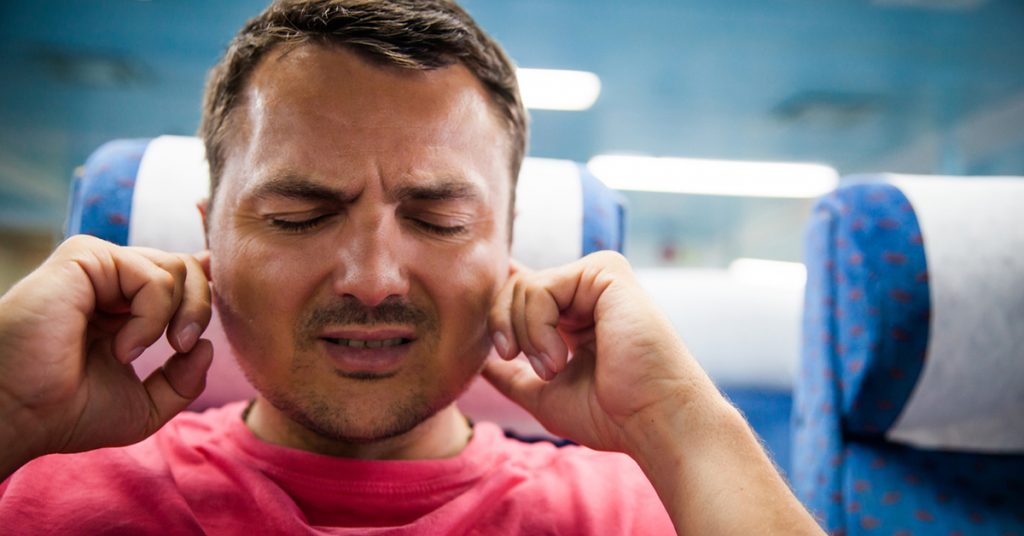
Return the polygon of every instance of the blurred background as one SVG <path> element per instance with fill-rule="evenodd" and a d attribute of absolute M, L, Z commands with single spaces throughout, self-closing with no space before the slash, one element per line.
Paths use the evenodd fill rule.
<path fill-rule="evenodd" d="M 609 154 L 659 158 L 665 181 L 684 180 L 694 159 L 823 164 L 824 175 L 879 171 L 939 174 L 1024 174 L 1024 3 L 1017 0 L 515 0 L 465 0 L 463 4 L 523 68 L 587 71 L 590 96 L 570 110 L 533 105 L 531 155 L 589 162 L 595 173 L 623 191 L 631 203 L 626 253 L 637 267 L 726 268 L 738 260 L 800 261 L 801 230 L 813 201 L 807 195 L 687 193 L 636 190 L 607 163 Z M 261 0 L 42 0 L 35 2 L 3 2 L 0 13 L 0 165 L 0 290 L 4 290 L 44 258 L 60 236 L 71 173 L 96 147 L 109 139 L 195 133 L 206 70 L 216 61 L 233 33 L 266 3 Z"/>

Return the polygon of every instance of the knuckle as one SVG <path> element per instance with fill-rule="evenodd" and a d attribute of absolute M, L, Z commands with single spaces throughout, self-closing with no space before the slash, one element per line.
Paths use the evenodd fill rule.
<path fill-rule="evenodd" d="M 201 265 L 197 259 L 191 255 L 187 255 L 179 254 L 177 257 L 182 263 L 185 270 L 190 272 L 194 271 L 202 273 Z"/>
<path fill-rule="evenodd" d="M 97 247 L 108 246 L 111 244 L 96 237 L 85 234 L 77 234 L 66 239 L 57 249 L 85 249 Z"/>
<path fill-rule="evenodd" d="M 182 256 L 178 255 L 173 255 L 169 261 L 169 265 L 176 271 L 183 275 L 187 272 L 188 268 L 188 264 L 186 260 Z"/>
<path fill-rule="evenodd" d="M 162 263 L 162 267 L 177 281 L 185 280 L 184 279 L 187 273 L 187 266 L 184 260 L 176 256 L 174 256 Z"/>
<path fill-rule="evenodd" d="M 94 238 L 89 235 L 79 234 L 70 237 L 65 240 L 61 245 L 63 247 L 67 247 L 78 246 L 87 244 L 91 243 Z"/>
<path fill-rule="evenodd" d="M 630 263 L 626 257 L 617 251 L 611 250 L 600 250 L 587 256 L 591 259 L 610 266 L 628 268 L 630 267 Z"/>
<path fill-rule="evenodd" d="M 177 280 L 171 273 L 165 270 L 157 270 L 152 278 L 153 281 L 168 292 L 172 294 L 175 290 Z"/>
<path fill-rule="evenodd" d="M 526 285 L 521 281 L 518 281 L 514 289 L 513 288 L 511 303 L 513 307 L 520 306 L 525 298 L 525 293 L 527 289 Z"/>

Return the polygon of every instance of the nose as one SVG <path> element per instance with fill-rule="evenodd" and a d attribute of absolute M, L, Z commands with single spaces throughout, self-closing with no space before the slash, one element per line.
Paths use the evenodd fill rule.
<path fill-rule="evenodd" d="M 399 248 L 401 244 L 401 230 L 394 216 L 377 215 L 356 220 L 354 216 L 341 232 L 345 235 L 341 240 L 337 252 L 339 262 L 334 275 L 333 288 L 337 295 L 354 297 L 367 306 L 377 306 L 390 296 L 405 297 L 409 290 L 409 280 Z"/>

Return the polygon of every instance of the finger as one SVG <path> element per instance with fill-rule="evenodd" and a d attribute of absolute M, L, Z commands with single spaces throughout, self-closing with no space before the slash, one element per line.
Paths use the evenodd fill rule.
<path fill-rule="evenodd" d="M 514 339 L 540 378 L 549 379 L 553 377 L 553 373 L 544 362 L 529 337 L 528 327 L 526 315 L 526 297 L 527 283 L 521 279 L 516 282 L 510 314 L 514 335 Z"/>
<path fill-rule="evenodd" d="M 213 348 L 211 342 L 201 338 L 188 353 L 176 353 L 159 369 L 150 374 L 143 383 L 152 403 L 153 421 L 149 423 L 147 434 L 153 433 L 190 404 L 205 389 L 206 375 L 213 360 Z"/>
<path fill-rule="evenodd" d="M 159 266 L 139 253 L 125 248 L 120 248 L 112 253 L 120 289 L 124 299 L 129 301 L 131 318 L 127 321 L 115 337 L 114 349 L 116 357 L 122 362 L 127 363 L 139 356 L 143 350 L 154 342 L 161 336 L 180 302 L 183 282 L 179 283 L 171 272 Z"/>
<path fill-rule="evenodd" d="M 143 256 L 170 274 L 174 280 L 172 300 L 177 303 L 180 302 L 184 294 L 184 287 L 187 270 L 187 267 L 182 256 L 151 248 L 135 247 L 128 249 Z"/>
<path fill-rule="evenodd" d="M 98 238 L 87 235 L 74 235 L 60 244 L 49 261 L 67 271 L 73 272 L 78 269 L 87 277 L 89 285 L 85 287 L 73 286 L 65 291 L 70 293 L 70 303 L 79 308 L 88 318 L 98 311 L 106 313 L 118 314 L 127 312 L 129 303 L 123 291 L 115 259 L 115 254 L 124 249 Z M 140 279 L 146 279 L 147 267 L 141 264 L 127 266 L 127 269 L 137 271 Z"/>
<path fill-rule="evenodd" d="M 171 273 L 175 281 L 175 290 L 173 301 L 179 304 L 167 328 L 167 340 L 177 352 L 189 352 L 208 325 L 210 318 L 210 291 L 206 276 L 200 263 L 192 256 L 173 254 L 150 248 L 131 248 Z"/>
<path fill-rule="evenodd" d="M 617 281 L 624 284 L 633 277 L 627 260 L 620 254 L 610 251 L 600 251 L 567 265 L 546 272 L 547 281 L 545 285 L 557 304 L 562 316 L 561 328 L 570 332 L 581 329 L 588 329 L 595 323 L 602 312 L 597 307 L 598 301 L 607 288 Z"/>
<path fill-rule="evenodd" d="M 541 279 L 537 284 L 527 287 L 524 292 L 525 296 L 524 316 L 528 338 L 531 342 L 531 346 L 537 350 L 539 358 L 554 376 L 564 369 L 568 356 L 568 347 L 557 329 L 560 321 L 560 312 L 557 304 L 554 299 L 544 286 Z"/>
<path fill-rule="evenodd" d="M 111 316 L 113 325 L 120 324 L 113 345 L 114 354 L 121 363 L 130 362 L 137 357 L 162 334 L 181 297 L 184 286 L 184 264 L 169 254 L 153 250 L 120 247 L 93 237 L 81 235 L 69 238 L 54 252 L 55 259 L 66 261 L 60 264 L 72 270 L 81 270 L 89 280 L 89 290 L 72 297 L 72 302 L 91 320 Z M 128 320 L 113 319 L 112 315 L 127 315 Z M 175 271 L 181 274 L 180 282 L 172 275 Z"/>
<path fill-rule="evenodd" d="M 185 266 L 184 289 L 181 302 L 167 329 L 167 337 L 173 348 L 179 352 L 187 352 L 191 350 L 202 333 L 208 325 L 211 317 L 210 299 L 210 289 L 207 278 L 199 262 L 191 256 L 184 255 L 180 256 Z"/>
<path fill-rule="evenodd" d="M 522 360 L 505 361 L 496 359 L 488 359 L 482 371 L 482 376 L 502 394 L 535 416 L 539 403 L 540 395 L 546 383 L 530 371 L 530 367 Z"/>
<path fill-rule="evenodd" d="M 496 296 L 488 314 L 488 325 L 495 348 L 499 356 L 507 360 L 514 358 L 520 351 L 518 344 L 516 343 L 510 317 L 516 279 L 512 277 L 507 280 Z"/>

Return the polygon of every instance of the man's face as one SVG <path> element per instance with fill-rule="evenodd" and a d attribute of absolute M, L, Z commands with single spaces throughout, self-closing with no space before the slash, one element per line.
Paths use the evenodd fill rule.
<path fill-rule="evenodd" d="M 210 212 L 209 241 L 216 305 L 243 370 L 262 396 L 290 419 L 327 438 L 354 441 L 380 439 L 405 432 L 454 400 L 474 377 L 490 348 L 485 316 L 493 297 L 508 275 L 508 213 L 511 190 L 507 137 L 479 82 L 461 65 L 433 71 L 413 71 L 373 65 L 346 49 L 306 44 L 283 53 L 274 51 L 253 71 L 244 99 L 236 111 L 222 178 Z"/>

